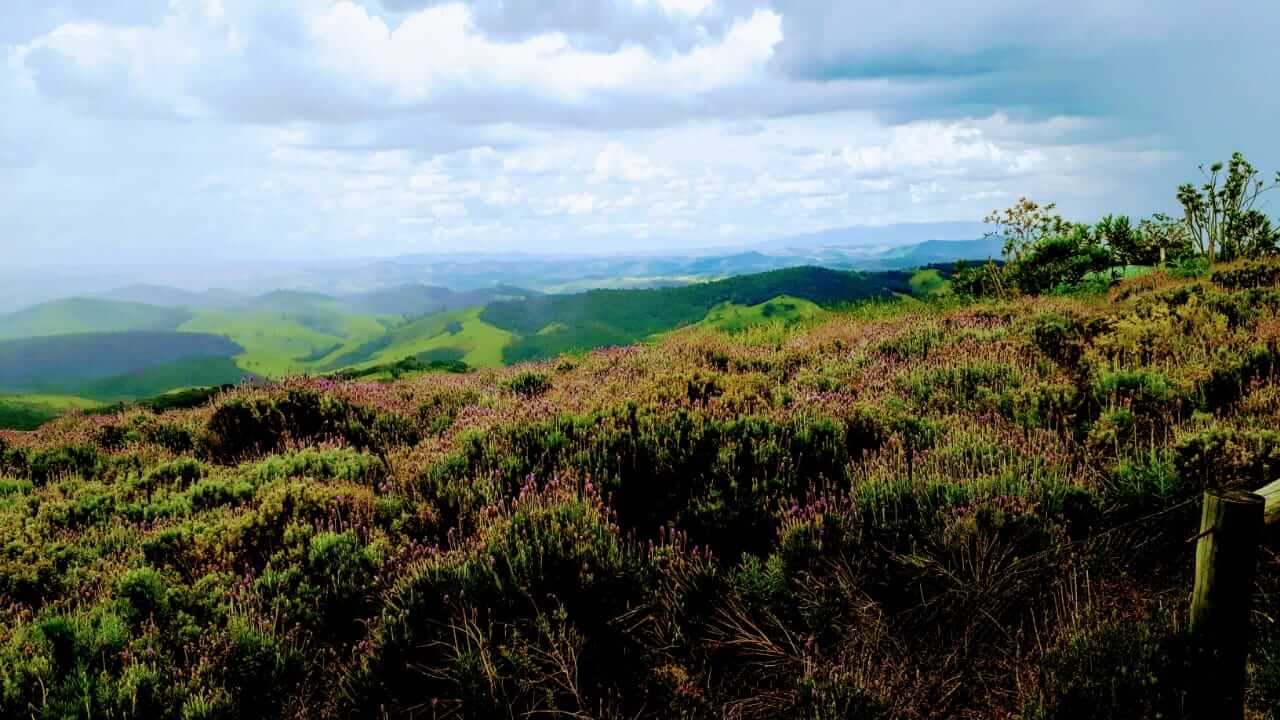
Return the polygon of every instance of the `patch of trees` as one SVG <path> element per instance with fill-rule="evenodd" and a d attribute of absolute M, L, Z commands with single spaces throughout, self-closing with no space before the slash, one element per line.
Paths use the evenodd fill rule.
<path fill-rule="evenodd" d="M 960 265 L 954 280 L 955 291 L 966 295 L 1003 297 L 1014 294 L 1040 294 L 1109 285 L 1131 266 L 1176 265 L 1183 268 L 1274 255 L 1280 242 L 1280 230 L 1263 211 L 1259 200 L 1268 192 L 1280 186 L 1280 172 L 1269 184 L 1238 151 L 1229 162 L 1200 167 L 1205 180 L 1199 186 L 1189 183 L 1179 187 L 1176 195 L 1184 214 L 1178 219 L 1159 213 L 1135 223 L 1124 215 L 1107 215 L 1093 225 L 1069 221 L 1055 212 L 1055 203 L 1042 205 L 1025 197 L 1005 210 L 993 211 L 984 221 L 999 228 L 991 235 L 1003 241 L 1003 258 L 980 266 Z"/>

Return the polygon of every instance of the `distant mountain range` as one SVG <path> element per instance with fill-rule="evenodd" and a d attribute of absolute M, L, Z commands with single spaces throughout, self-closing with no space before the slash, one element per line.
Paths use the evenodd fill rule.
<path fill-rule="evenodd" d="M 933 222 L 929 223 L 908 223 L 880 226 L 859 226 L 836 228 L 778 239 L 759 244 L 758 248 L 775 250 L 825 248 L 835 247 L 861 251 L 867 254 L 876 254 L 891 248 L 941 241 L 962 241 L 985 237 L 992 227 L 983 223 L 963 222 Z"/>
<path fill-rule="evenodd" d="M 983 259 L 1000 254 L 998 245 L 983 238 L 988 227 L 977 223 L 923 223 L 834 229 L 780 239 L 732 251 L 720 247 L 684 252 L 640 252 L 621 255 L 556 255 L 525 253 L 486 254 L 474 253 L 405 255 L 398 257 L 291 262 L 229 262 L 224 266 L 197 267 L 81 268 L 0 269 L 0 312 L 8 312 L 58 298 L 88 297 L 174 308 L 227 308 L 239 306 L 279 289 L 324 293 L 372 312 L 401 311 L 420 313 L 475 305 L 476 297 L 452 297 L 448 293 L 488 292 L 497 295 L 524 296 L 531 292 L 558 293 L 603 288 L 637 288 L 670 286 L 731 276 L 808 265 L 861 270 L 897 269 L 958 259 Z"/>

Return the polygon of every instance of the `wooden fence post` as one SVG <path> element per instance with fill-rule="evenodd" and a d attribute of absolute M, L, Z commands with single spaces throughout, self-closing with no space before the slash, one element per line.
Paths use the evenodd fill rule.
<path fill-rule="evenodd" d="M 1196 551 L 1195 577 L 1190 619 L 1192 672 L 1188 689 L 1192 717 L 1198 719 L 1242 720 L 1244 714 L 1244 699 L 1249 638 L 1249 617 L 1256 562 L 1257 547 L 1262 534 L 1265 500 L 1258 494 L 1239 491 L 1212 491 L 1205 492 L 1201 528 Z"/>

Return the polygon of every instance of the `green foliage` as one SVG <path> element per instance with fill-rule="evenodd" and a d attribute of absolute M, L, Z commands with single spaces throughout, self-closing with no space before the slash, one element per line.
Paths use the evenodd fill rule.
<path fill-rule="evenodd" d="M 1256 207 L 1260 197 L 1280 185 L 1280 172 L 1272 185 L 1264 181 L 1256 169 L 1237 151 L 1227 164 L 1214 163 L 1207 169 L 1200 167 L 1205 181 L 1200 187 L 1188 183 L 1179 187 L 1177 197 L 1183 207 L 1187 224 L 1200 254 L 1206 257 L 1209 263 L 1274 254 L 1280 237 L 1280 229 L 1275 228 L 1268 217 Z"/>
<path fill-rule="evenodd" d="M 542 373 L 527 371 L 517 375 L 510 380 L 507 385 L 511 391 L 523 397 L 530 398 L 542 395 L 550 389 L 551 381 Z"/>
<path fill-rule="evenodd" d="M 750 307 L 784 295 L 828 306 L 897 293 L 910 293 L 909 273 L 849 273 L 817 268 L 796 268 L 680 287 L 643 290 L 598 290 L 576 295 L 548 295 L 517 302 L 498 302 L 485 309 L 479 319 L 521 337 L 503 352 L 507 362 L 544 358 L 570 351 L 633 343 L 649 336 L 702 320 L 715 306 L 726 302 Z M 559 332 L 539 333 L 546 327 L 559 324 Z"/>
<path fill-rule="evenodd" d="M 0 717 L 520 717 L 539 714 L 587 717 L 1176 717 L 1189 558 L 1185 539 L 1197 533 L 1197 496 L 1210 485 L 1255 489 L 1280 473 L 1280 404 L 1274 364 L 1280 296 L 1265 280 L 1205 281 L 1157 271 L 1118 281 L 1106 301 L 1092 296 L 895 302 L 827 311 L 788 327 L 777 297 L 720 316 L 735 323 L 750 309 L 753 327 L 672 333 L 651 344 L 586 353 L 511 370 L 309 378 L 195 394 L 168 409 L 124 407 L 59 420 L 30 433 L 0 432 Z M 1274 628 L 1266 621 L 1278 578 L 1273 562 L 1259 564 L 1249 711 L 1263 717 L 1277 698 Z M 1005 283 L 1025 271 L 1016 260 L 996 269 Z M 312 297 L 281 297 L 283 306 L 318 302 Z"/>
<path fill-rule="evenodd" d="M 1179 681 L 1180 662 L 1166 617 L 1137 623 L 1131 619 L 1086 613 L 1047 650 L 1040 669 L 1041 699 L 1027 710 L 1027 716 L 1047 720 L 1087 717 L 1177 717 L 1181 706 L 1179 690 L 1186 685 Z"/>
<path fill-rule="evenodd" d="M 1109 270 L 1113 264 L 1111 253 L 1086 226 L 1075 226 L 1068 234 L 1048 236 L 1025 248 L 1021 257 L 1006 266 L 1006 272 L 1013 284 L 1026 294 L 1041 294 L 1055 289 L 1078 284 L 1091 273 Z"/>

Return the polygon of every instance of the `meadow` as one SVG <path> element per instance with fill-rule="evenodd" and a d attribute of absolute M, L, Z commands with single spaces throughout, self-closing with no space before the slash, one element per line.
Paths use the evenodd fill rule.
<path fill-rule="evenodd" d="M 928 297 L 809 308 L 804 292 L 718 299 L 683 327 L 650 342 L 563 355 L 510 367 L 386 379 L 299 378 L 216 393 L 206 402 L 161 412 L 143 407 L 58 419 L 33 432 L 0 432 L 0 717 L 533 718 L 1178 718 L 1185 710 L 1187 609 L 1201 493 L 1207 487 L 1257 488 L 1280 472 L 1280 264 L 1268 259 L 1202 270 L 1162 269 L 1065 293 L 953 294 L 924 276 Z M 1280 717 L 1280 557 L 1266 549 L 1259 558 L 1247 701 L 1251 718 Z M 526 340 L 549 326 L 588 327 L 603 315 L 549 314 L 557 300 L 477 316 Z"/>

